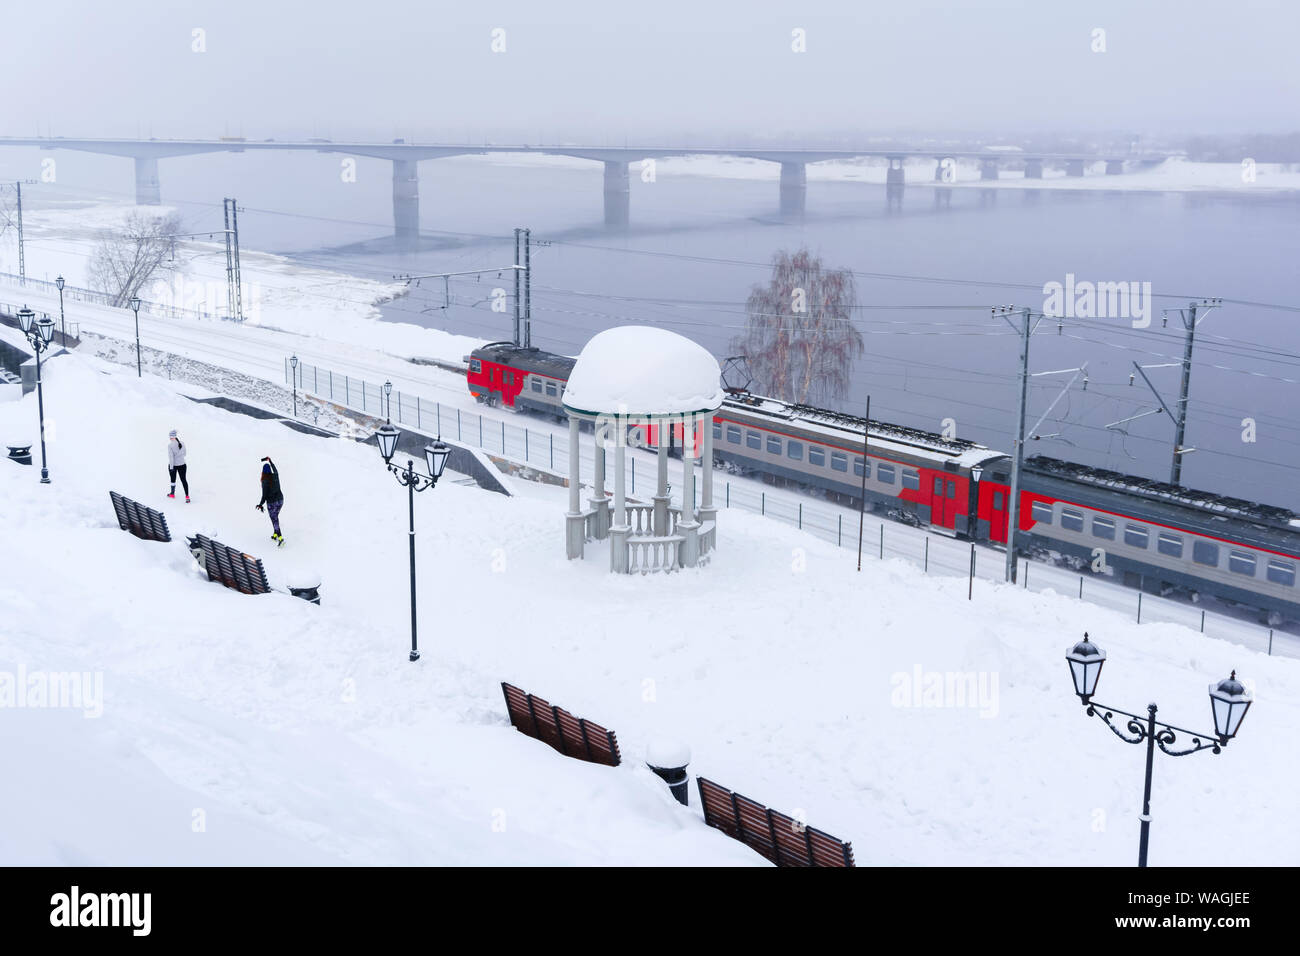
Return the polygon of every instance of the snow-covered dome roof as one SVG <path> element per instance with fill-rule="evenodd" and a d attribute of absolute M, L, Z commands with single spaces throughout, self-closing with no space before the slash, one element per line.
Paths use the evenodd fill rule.
<path fill-rule="evenodd" d="M 579 355 L 565 387 L 563 404 L 571 412 L 588 415 L 611 414 L 634 416 L 665 415 L 713 411 L 722 405 L 721 371 L 717 360 L 699 344 L 674 332 L 648 326 L 627 326 L 604 330 L 590 339 Z"/>

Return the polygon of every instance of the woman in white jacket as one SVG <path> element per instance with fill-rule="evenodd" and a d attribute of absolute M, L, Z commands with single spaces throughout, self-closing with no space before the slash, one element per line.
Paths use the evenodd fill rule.
<path fill-rule="evenodd" d="M 169 434 L 168 448 L 169 474 L 171 486 L 167 497 L 175 498 L 175 486 L 178 475 L 183 486 L 186 503 L 191 502 L 187 480 L 186 451 L 184 446 L 177 436 L 177 431 L 173 429 Z"/>

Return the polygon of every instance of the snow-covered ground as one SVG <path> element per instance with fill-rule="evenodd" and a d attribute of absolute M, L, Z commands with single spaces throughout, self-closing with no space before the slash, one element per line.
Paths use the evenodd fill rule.
<path fill-rule="evenodd" d="M 447 481 L 417 501 L 422 661 L 409 664 L 404 500 L 372 448 L 232 415 L 182 398 L 175 385 L 75 354 L 46 366 L 52 485 L 39 485 L 37 469 L 0 462 L 5 537 L 0 547 L 0 673 L 102 675 L 101 717 L 83 717 L 83 708 L 5 708 L 0 729 L 10 759 L 0 814 L 24 826 L 0 829 L 0 860 L 19 863 L 241 862 L 754 864 L 762 860 L 677 807 L 640 762 L 647 742 L 661 734 L 684 739 L 694 750 L 693 770 L 853 842 L 859 864 L 1131 864 L 1136 847 L 1143 749 L 1123 746 L 1073 698 L 1063 652 L 1085 627 L 1110 654 L 1098 697 L 1135 712 L 1155 698 L 1165 719 L 1200 730 L 1211 726 L 1205 686 L 1236 668 L 1258 695 L 1239 737 L 1221 755 L 1156 761 L 1152 863 L 1296 865 L 1300 834 L 1291 824 L 1293 771 L 1285 758 L 1300 727 L 1300 665 L 1168 625 L 1143 625 L 1070 599 L 976 582 L 924 577 L 904 562 L 868 562 L 859 574 L 844 552 L 759 517 L 725 512 L 711 566 L 666 576 L 612 578 L 601 547 L 577 563 L 563 560 L 564 489 L 530 485 L 510 499 Z M 498 682 L 506 679 L 617 730 L 627 761 L 617 770 L 573 762 L 508 728 Z M 181 537 L 199 530 L 265 558 L 273 586 L 304 565 L 324 576 L 320 608 L 281 594 L 250 598 L 209 583 L 195 570 Z M 107 497 L 110 487 L 167 512 L 177 543 L 142 543 L 117 529 Z M 267 519 L 256 511 L 258 458 L 274 456 L 284 477 L 286 549 L 271 551 Z M 173 426 L 189 444 L 193 505 L 165 500 L 165 435 Z M 34 434 L 35 396 L 0 405 L 0 436 Z M 972 699 L 926 695 L 933 681 L 969 679 Z"/>

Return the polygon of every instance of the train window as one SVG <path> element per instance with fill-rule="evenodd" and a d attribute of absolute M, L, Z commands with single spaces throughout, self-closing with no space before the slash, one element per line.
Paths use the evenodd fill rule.
<path fill-rule="evenodd" d="M 509 370 L 504 372 L 504 383 L 507 385 L 513 385 L 513 372 Z"/>
<path fill-rule="evenodd" d="M 876 466 L 877 480 L 885 484 L 893 484 L 895 480 L 895 466 L 883 463 Z"/>
<path fill-rule="evenodd" d="M 740 444 L 741 440 L 741 429 L 737 426 L 727 426 L 727 440 L 729 443 Z"/>
<path fill-rule="evenodd" d="M 759 432 L 751 430 L 747 430 L 746 437 L 746 443 L 748 448 L 758 449 L 762 447 L 762 437 Z"/>
<path fill-rule="evenodd" d="M 789 441 L 787 447 L 787 454 L 789 458 L 797 460 L 802 460 L 803 456 L 803 443 L 795 441 Z"/>
<path fill-rule="evenodd" d="M 714 420 L 712 425 L 713 431 L 713 437 L 716 439 L 722 439 L 722 425 L 718 420 Z"/>
<path fill-rule="evenodd" d="M 902 473 L 902 485 L 905 489 L 918 490 L 920 485 L 919 474 L 912 470 L 904 469 Z M 939 491 L 942 495 L 942 479 L 939 479 L 940 485 Z"/>
<path fill-rule="evenodd" d="M 1031 510 L 1033 521 L 1051 524 L 1053 520 L 1053 513 L 1051 504 L 1039 501 L 1034 501 Z"/>
<path fill-rule="evenodd" d="M 1003 510 L 1005 506 L 1004 501 L 1004 496 L 1002 492 L 999 491 L 994 493 L 993 498 L 992 506 L 994 510 Z"/>
<path fill-rule="evenodd" d="M 766 451 L 770 454 L 781 455 L 782 451 L 782 441 L 778 436 L 768 435 L 766 442 Z"/>
<path fill-rule="evenodd" d="M 482 370 L 481 360 L 476 358 L 472 358 L 469 363 L 470 373 L 481 374 Z"/>
<path fill-rule="evenodd" d="M 531 390 L 539 394 L 543 392 L 543 386 L 542 381 L 538 378 L 534 377 L 531 381 Z"/>
<path fill-rule="evenodd" d="M 947 497 L 950 499 L 956 499 L 956 484 L 955 480 L 949 480 L 947 483 Z"/>
<path fill-rule="evenodd" d="M 1081 532 L 1084 530 L 1084 514 L 1080 511 L 1069 509 L 1063 509 L 1061 516 L 1060 524 L 1063 529 L 1072 531 Z"/>
<path fill-rule="evenodd" d="M 1256 568 L 1256 558 L 1254 554 L 1235 550 L 1230 552 L 1229 559 L 1229 568 L 1232 572 L 1254 577 Z"/>
<path fill-rule="evenodd" d="M 824 466 L 825 462 L 825 450 L 817 445 L 810 444 L 808 451 L 808 461 L 810 465 L 820 466 Z"/>
<path fill-rule="evenodd" d="M 1115 522 L 1108 518 L 1095 516 L 1092 520 L 1092 532 L 1093 536 L 1109 540 L 1114 540 L 1115 536 Z"/>
<path fill-rule="evenodd" d="M 944 487 L 943 489 L 944 481 L 943 477 L 936 477 L 934 480 L 933 492 L 934 496 L 939 497 L 943 495 Z"/>
<path fill-rule="evenodd" d="M 859 477 L 864 477 L 864 472 L 869 476 L 869 469 L 863 458 L 854 458 L 854 474 Z"/>
<path fill-rule="evenodd" d="M 1149 532 L 1146 527 L 1137 525 L 1127 524 L 1125 528 L 1124 536 L 1124 540 L 1127 545 L 1135 548 L 1146 549 L 1149 541 Z"/>
<path fill-rule="evenodd" d="M 847 472 L 848 462 L 847 455 L 842 452 L 832 452 L 831 457 L 831 466 L 833 470 L 841 472 Z"/>
<path fill-rule="evenodd" d="M 1218 545 L 1208 541 L 1193 540 L 1193 560 L 1200 564 L 1217 567 L 1219 562 L 1219 554 L 1220 550 Z"/>
<path fill-rule="evenodd" d="M 1288 586 L 1294 586 L 1296 578 L 1296 571 L 1294 563 L 1275 560 L 1269 560 L 1266 571 L 1267 579 L 1271 582 Z"/>
<path fill-rule="evenodd" d="M 1183 540 L 1182 536 L 1165 532 L 1161 532 L 1158 536 L 1157 543 L 1157 548 L 1159 553 L 1177 558 L 1181 558 L 1183 554 Z"/>
<path fill-rule="evenodd" d="M 557 395 L 557 387 L 555 382 L 548 380 L 545 384 L 546 395 L 553 397 Z"/>

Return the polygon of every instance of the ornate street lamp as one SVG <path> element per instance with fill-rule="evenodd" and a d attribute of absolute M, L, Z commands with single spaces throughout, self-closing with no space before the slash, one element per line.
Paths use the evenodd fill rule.
<path fill-rule="evenodd" d="M 59 291 L 61 324 L 61 332 L 63 339 L 62 343 L 65 348 L 67 344 L 66 327 L 66 322 L 64 310 L 64 305 L 63 292 L 65 285 L 64 277 L 60 274 L 56 278 L 55 282 L 57 290 Z"/>
<path fill-rule="evenodd" d="M 385 381 L 383 388 L 383 393 L 385 397 L 386 421 L 391 421 L 391 397 L 392 385 L 391 381 Z"/>
<path fill-rule="evenodd" d="M 295 418 L 297 417 L 296 402 L 296 395 L 297 369 L 299 362 L 297 355 L 290 356 L 291 375 L 293 391 L 293 414 Z"/>
<path fill-rule="evenodd" d="M 142 377 L 140 340 L 139 333 L 139 321 L 138 317 L 141 301 L 137 294 L 130 299 L 130 306 L 133 310 L 135 314 L 135 328 L 137 359 L 137 367 L 138 377 Z"/>
<path fill-rule="evenodd" d="M 411 625 L 411 647 L 409 660 L 413 662 L 419 659 L 417 639 L 416 570 L 414 512 L 414 493 L 434 487 L 444 471 L 451 448 L 439 439 L 424 447 L 428 476 L 415 472 L 413 461 L 409 459 L 404 469 L 392 463 L 391 459 L 396 452 L 401 432 L 388 421 L 375 432 L 381 456 L 387 468 L 408 491 Z"/>
<path fill-rule="evenodd" d="M 38 395 L 38 412 L 42 467 L 40 483 L 51 483 L 47 465 L 43 410 L 43 393 L 42 354 L 50 345 L 54 331 L 54 321 L 44 314 L 39 321 L 35 321 L 35 313 L 24 305 L 17 314 L 20 329 L 34 349 L 36 361 L 36 384 Z"/>
<path fill-rule="evenodd" d="M 1070 668 L 1075 690 L 1086 710 L 1086 715 L 1100 718 L 1118 738 L 1130 744 L 1146 743 L 1145 777 L 1143 807 L 1140 822 L 1139 867 L 1147 867 L 1150 824 L 1151 820 L 1150 804 L 1154 752 L 1156 747 L 1169 756 L 1182 756 L 1208 749 L 1217 755 L 1236 734 L 1253 698 L 1232 671 L 1231 677 L 1208 686 L 1215 726 L 1215 734 L 1197 733 L 1155 720 L 1158 707 L 1154 702 L 1148 705 L 1146 717 L 1097 703 L 1092 700 L 1106 655 L 1085 633 L 1084 638 L 1068 650 L 1066 658 Z M 1129 718 L 1122 731 L 1113 721 L 1115 713 Z M 1190 744 L 1178 749 L 1178 733 L 1190 738 Z"/>

